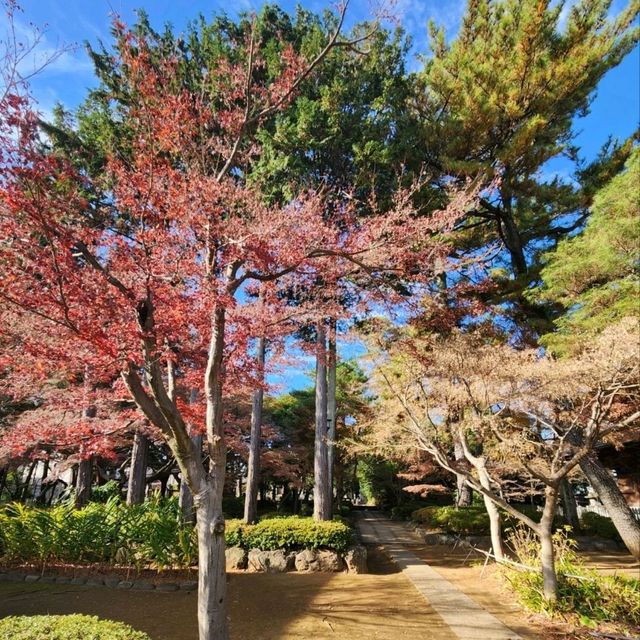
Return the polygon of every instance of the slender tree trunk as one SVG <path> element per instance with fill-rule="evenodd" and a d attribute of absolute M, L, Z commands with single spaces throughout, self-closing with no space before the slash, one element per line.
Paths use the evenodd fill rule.
<path fill-rule="evenodd" d="M 570 481 L 565 476 L 560 483 L 560 490 L 562 502 L 564 517 L 567 523 L 571 527 L 574 534 L 578 534 L 580 531 L 580 527 L 575 496 Z"/>
<path fill-rule="evenodd" d="M 258 488 L 260 481 L 260 465 L 261 433 L 264 391 L 262 385 L 264 381 L 264 371 L 266 348 L 266 341 L 264 337 L 260 337 L 257 342 L 257 373 L 260 386 L 253 391 L 250 441 L 244 509 L 244 520 L 248 523 L 254 523 L 257 519 L 257 504 Z"/>
<path fill-rule="evenodd" d="M 324 320 L 320 320 L 317 324 L 316 367 L 315 421 L 314 468 L 314 520 L 319 521 L 331 519 L 331 501 L 329 493 L 327 436 L 327 388 L 326 365 L 326 344 Z"/>
<path fill-rule="evenodd" d="M 140 433 L 135 433 L 131 459 L 131 465 L 129 474 L 127 496 L 126 501 L 128 505 L 140 504 L 144 502 L 146 486 L 146 474 L 148 462 L 148 453 L 149 445 L 148 438 Z"/>
<path fill-rule="evenodd" d="M 187 523 L 195 524 L 196 520 L 196 514 L 194 508 L 193 495 L 183 475 L 180 485 L 179 494 L 179 504 L 184 522 Z M 199 434 L 191 436 L 191 439 L 198 454 L 201 457 L 203 435 Z"/>
<path fill-rule="evenodd" d="M 558 492 L 556 487 L 547 485 L 545 489 L 545 503 L 541 520 L 539 524 L 538 531 L 541 542 L 541 560 L 543 580 L 543 590 L 545 599 L 550 602 L 554 602 L 557 598 L 557 577 L 555 567 L 555 557 L 552 536 L 552 527 L 558 499 Z"/>
<path fill-rule="evenodd" d="M 89 501 L 91 489 L 91 483 L 93 472 L 93 464 L 91 458 L 81 459 L 78 465 L 78 469 L 76 481 L 75 504 L 75 508 L 79 509 L 85 506 Z"/>
<path fill-rule="evenodd" d="M 333 494 L 335 471 L 336 447 L 337 426 L 336 422 L 337 418 L 336 386 L 337 382 L 337 361 L 336 342 L 337 324 L 335 319 L 332 318 L 329 320 L 327 386 L 327 402 L 328 444 L 327 454 L 328 464 L 328 487 L 330 503 L 330 516 L 333 516 Z"/>
<path fill-rule="evenodd" d="M 596 455 L 593 453 L 581 460 L 580 467 L 606 509 L 623 541 L 632 555 L 640 561 L 640 522 L 636 521 L 630 508 L 620 490 L 615 480 L 607 470 L 599 462 Z"/>
<path fill-rule="evenodd" d="M 491 542 L 494 555 L 498 561 L 502 560 L 504 557 L 502 537 L 501 520 L 499 510 L 493 501 L 486 496 L 482 497 L 489 517 L 490 525 Z M 478 463 L 476 466 L 480 483 L 484 489 L 491 490 L 490 479 L 485 467 L 485 463 L 483 459 L 479 459 Z"/>
<path fill-rule="evenodd" d="M 460 474 L 456 474 L 457 493 L 456 500 L 456 507 L 467 507 L 471 506 L 473 498 L 473 492 L 466 481 L 464 475 Z M 454 436 L 454 454 L 456 462 L 460 462 L 465 460 L 464 450 L 460 442 L 459 438 Z"/>
<path fill-rule="evenodd" d="M 29 491 L 33 475 L 38 462 L 35 461 L 30 464 L 26 479 L 22 488 L 21 496 L 21 500 L 25 503 L 29 496 Z"/>
<path fill-rule="evenodd" d="M 207 441 L 209 456 L 209 472 L 205 494 L 194 495 L 194 503 L 196 507 L 199 548 L 199 575 L 198 612 L 200 640 L 229 640 L 226 599 L 227 593 L 225 566 L 225 523 L 222 507 L 222 502 L 226 469 L 226 446 L 224 432 L 222 391 L 224 338 L 226 319 L 224 308 L 219 307 L 214 310 L 210 345 L 205 375 L 206 421 Z"/>

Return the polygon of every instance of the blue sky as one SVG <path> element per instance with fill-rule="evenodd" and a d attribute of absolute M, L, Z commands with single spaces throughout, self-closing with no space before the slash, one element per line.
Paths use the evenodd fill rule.
<path fill-rule="evenodd" d="M 94 82 L 91 64 L 81 44 L 87 40 L 95 45 L 99 39 L 109 42 L 110 16 L 115 12 L 127 22 L 134 22 L 134 9 L 143 7 L 147 12 L 154 26 L 160 27 L 169 21 L 177 32 L 201 12 L 206 16 L 225 11 L 232 16 L 242 11 L 259 9 L 263 3 L 253 0 L 238 0 L 234 3 L 209 0 L 22 0 L 23 14 L 18 17 L 18 27 L 26 30 L 29 21 L 39 25 L 47 25 L 46 33 L 36 52 L 36 56 L 45 56 L 63 44 L 79 46 L 60 57 L 34 80 L 32 88 L 43 112 L 48 113 L 58 101 L 71 108 L 80 102 Z M 622 139 L 627 137 L 637 128 L 640 115 L 640 48 L 636 49 L 602 80 L 588 116 L 577 120 L 573 126 L 578 133 L 576 141 L 586 159 L 592 159 L 610 135 Z M 426 25 L 430 18 L 443 25 L 451 36 L 456 33 L 467 0 L 397 0 L 395 12 L 399 21 L 411 36 L 414 43 L 411 66 L 418 68 L 416 53 L 426 53 Z M 309 358 L 301 359 L 300 371 L 290 371 L 278 382 L 299 389 L 310 384 L 305 372 L 312 364 Z M 370 4 L 365 0 L 352 0 L 348 15 L 348 25 L 367 18 Z M 545 174 L 569 177 L 572 167 L 560 157 L 545 167 Z M 332 5 L 320 0 L 304 0 L 301 5 L 316 12 Z M 344 356 L 356 355 L 361 349 L 351 342 L 342 346 Z M 616 15 L 626 4 L 625 0 L 613 0 L 611 11 Z M 279 4 L 286 10 L 293 11 L 296 1 L 285 0 Z M 4 38 L 4 27 L 0 16 L 0 38 Z M 570 4 L 570 0 L 563 11 L 564 16 Z"/>

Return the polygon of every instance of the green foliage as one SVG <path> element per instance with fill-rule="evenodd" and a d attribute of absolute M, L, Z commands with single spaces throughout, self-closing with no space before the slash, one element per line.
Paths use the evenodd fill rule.
<path fill-rule="evenodd" d="M 582 531 L 585 535 L 592 535 L 614 540 L 621 541 L 621 538 L 614 524 L 610 518 L 602 516 L 598 514 L 589 512 L 584 512 L 580 520 Z"/>
<path fill-rule="evenodd" d="M 401 488 L 397 476 L 398 468 L 395 463 L 375 456 L 369 456 L 358 459 L 357 476 L 361 491 L 368 503 L 388 508 L 398 503 L 401 493 Z"/>
<path fill-rule="evenodd" d="M 120 484 L 115 480 L 110 480 L 104 484 L 92 487 L 91 494 L 91 501 L 105 503 L 111 498 L 120 498 L 121 492 Z"/>
<path fill-rule="evenodd" d="M 0 619 L 0 640 L 150 640 L 149 636 L 145 633 L 138 631 L 123 623 L 107 620 L 101 620 L 95 616 L 75 615 L 12 616 Z"/>
<path fill-rule="evenodd" d="M 552 604 L 543 597 L 543 579 L 540 567 L 540 544 L 534 533 L 523 527 L 515 529 L 509 539 L 510 546 L 515 550 L 518 561 L 524 565 L 535 568 L 532 572 L 504 566 L 503 573 L 522 604 L 531 611 L 557 615 L 576 614 L 582 624 L 593 626 L 601 622 L 607 622 L 637 626 L 640 622 L 640 581 L 619 576 L 603 576 L 596 571 L 585 568 L 575 553 L 575 542 L 569 538 L 567 529 L 558 530 L 553 536 L 558 576 L 558 600 Z"/>
<path fill-rule="evenodd" d="M 265 550 L 285 549 L 287 550 L 309 548 L 314 549 L 325 548 L 340 552 L 345 551 L 352 541 L 352 532 L 349 526 L 338 520 L 323 522 L 317 522 L 310 518 L 305 518 L 294 516 L 261 519 L 256 525 L 248 525 L 240 521 L 231 521 L 227 523 L 227 531 L 226 538 L 228 546 L 240 546 L 247 549 L 255 548 Z"/>
<path fill-rule="evenodd" d="M 568 311 L 556 321 L 556 331 L 543 337 L 543 344 L 559 355 L 567 355 L 579 350 L 585 343 L 611 324 L 627 316 L 639 316 L 638 297 L 640 293 L 640 226 L 637 221 L 640 207 L 640 149 L 636 149 L 629 158 L 624 172 L 614 178 L 595 195 L 590 219 L 583 233 L 560 243 L 555 252 L 549 255 L 547 263 L 541 273 L 544 286 L 533 294 L 542 299 L 560 303 Z"/>
<path fill-rule="evenodd" d="M 101 562 L 160 568 L 193 566 L 197 559 L 197 542 L 196 531 L 192 526 L 182 524 L 180 511 L 176 499 L 148 501 L 141 505 L 129 506 L 113 498 L 104 504 L 93 503 L 77 511 L 70 505 L 61 505 L 50 508 L 37 508 L 14 503 L 5 506 L 0 512 L 0 552 L 5 560 L 15 562 L 37 562 L 41 563 L 64 562 L 82 563 Z M 352 532 L 349 526 L 342 521 L 316 522 L 311 518 L 289 516 L 263 519 L 256 525 L 246 525 L 242 520 L 232 519 L 226 522 L 225 539 L 227 546 L 240 546 L 246 548 L 276 549 L 325 548 L 342 551 L 350 544 Z"/>
<path fill-rule="evenodd" d="M 152 500 L 139 505 L 129 506 L 112 497 L 105 503 L 92 503 L 77 511 L 72 505 L 64 504 L 49 508 L 37 508 L 14 503 L 5 506 L 0 512 L 0 548 L 5 559 L 12 561 L 63 562 L 101 562 L 161 567 L 192 565 L 197 557 L 197 541 L 193 527 L 180 525 L 181 515 L 177 500 Z"/>
<path fill-rule="evenodd" d="M 484 507 L 459 507 L 451 506 L 437 507 L 433 506 L 420 509 L 412 513 L 412 520 L 433 528 L 441 529 L 447 533 L 466 535 L 487 535 L 489 531 L 489 517 Z"/>
<path fill-rule="evenodd" d="M 399 504 L 392 507 L 390 511 L 391 519 L 394 520 L 407 520 L 411 519 L 414 512 L 426 507 L 433 507 L 442 506 L 452 502 L 452 496 L 437 496 L 430 499 L 412 499 L 404 501 Z"/>

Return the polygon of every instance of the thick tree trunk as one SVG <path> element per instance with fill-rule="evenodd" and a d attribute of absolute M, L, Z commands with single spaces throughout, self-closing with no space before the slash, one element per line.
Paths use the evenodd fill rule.
<path fill-rule="evenodd" d="M 335 471 L 337 424 L 336 425 L 337 415 L 336 386 L 337 382 L 337 366 L 336 335 L 337 331 L 336 320 L 332 318 L 329 321 L 327 386 L 327 402 L 328 444 L 327 454 L 328 462 L 328 488 L 331 505 L 331 515 L 333 515 L 333 494 Z"/>
<path fill-rule="evenodd" d="M 623 541 L 630 552 L 636 559 L 640 560 L 640 523 L 634 518 L 633 514 L 613 477 L 598 461 L 596 455 L 593 453 L 581 460 L 580 467 L 606 509 Z"/>
<path fill-rule="evenodd" d="M 505 203 L 505 208 L 501 213 L 498 222 L 498 227 L 499 234 L 509 252 L 512 264 L 512 268 L 516 275 L 521 275 L 526 274 L 528 269 L 524 252 L 522 238 L 516 224 L 509 202 L 509 197 L 503 193 L 503 200 Z"/>
<path fill-rule="evenodd" d="M 324 321 L 320 320 L 317 324 L 316 364 L 315 424 L 314 463 L 314 520 L 319 521 L 331 519 L 331 499 L 329 491 L 328 464 L 327 437 L 327 389 L 326 366 L 326 342 Z"/>
<path fill-rule="evenodd" d="M 128 505 L 140 504 L 144 502 L 146 487 L 146 474 L 148 462 L 148 453 L 149 445 L 148 438 L 142 434 L 136 433 L 134 436 L 134 442 L 132 450 L 131 465 L 129 474 L 127 496 L 126 501 Z"/>
<path fill-rule="evenodd" d="M 224 534 L 225 524 L 222 512 L 222 494 L 213 482 L 206 490 L 194 498 L 197 516 L 198 554 L 198 624 L 200 640 L 228 640 L 229 636 L 228 631 L 226 598 L 225 543 Z"/>
<path fill-rule="evenodd" d="M 494 555 L 498 561 L 502 560 L 504 556 L 503 548 L 501 524 L 500 514 L 496 505 L 489 497 L 483 496 L 485 507 L 489 517 L 490 525 L 491 542 Z M 486 470 L 484 460 L 480 458 L 476 467 L 481 486 L 486 489 L 491 490 L 490 478 Z"/>
<path fill-rule="evenodd" d="M 574 534 L 578 534 L 580 531 L 580 525 L 579 521 L 576 501 L 572 486 L 568 479 L 565 476 L 560 483 L 560 488 L 564 517 L 566 522 L 571 527 Z"/>
<path fill-rule="evenodd" d="M 545 503 L 541 520 L 539 524 L 538 531 L 541 543 L 541 561 L 543 580 L 543 590 L 545 599 L 550 602 L 554 602 L 557 598 L 557 577 L 555 567 L 555 557 L 552 536 L 552 527 L 557 504 L 558 494 L 557 488 L 552 486 L 545 487 Z"/>
<path fill-rule="evenodd" d="M 260 466 L 261 432 L 264 394 L 263 387 L 260 386 L 253 391 L 249 456 L 247 466 L 247 476 L 244 509 L 244 522 L 253 523 L 257 521 L 257 505 L 258 489 L 260 481 Z M 257 373 L 260 384 L 264 383 L 264 370 L 266 347 L 266 341 L 264 337 L 260 337 L 257 342 Z"/>
<path fill-rule="evenodd" d="M 92 461 L 89 457 L 88 459 L 81 459 L 78 466 L 75 491 L 75 508 L 79 509 L 85 506 L 89 501 L 91 489 L 91 483 L 93 472 L 93 466 Z"/>

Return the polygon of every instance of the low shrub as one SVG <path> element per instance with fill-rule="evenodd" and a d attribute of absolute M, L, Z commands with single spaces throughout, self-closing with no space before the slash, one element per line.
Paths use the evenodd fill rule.
<path fill-rule="evenodd" d="M 584 512 L 580 520 L 582 531 L 585 535 L 591 535 L 614 540 L 621 541 L 621 538 L 616 528 L 611 519 L 592 512 Z"/>
<path fill-rule="evenodd" d="M 437 507 L 432 506 L 423 508 L 413 512 L 411 517 L 415 522 L 427 525 L 432 528 L 440 529 L 448 533 L 464 535 L 487 535 L 489 531 L 489 517 L 484 507 L 478 507 L 474 506 L 457 508 L 453 506 Z"/>
<path fill-rule="evenodd" d="M 180 510 L 176 500 L 172 498 L 167 500 L 156 499 L 139 505 L 129 506 L 116 499 L 111 499 L 104 503 L 92 503 L 78 511 L 70 505 L 61 505 L 51 508 L 38 508 L 15 503 L 0 508 L 0 555 L 7 561 L 46 563 L 61 562 L 85 563 L 102 562 L 159 568 L 192 566 L 197 560 L 197 536 L 194 526 L 182 524 Z M 226 546 L 271 549 L 324 548 L 342 551 L 350 544 L 351 528 L 337 516 L 333 522 L 316 522 L 311 518 L 292 516 L 274 518 L 262 519 L 257 525 L 247 525 L 239 519 L 227 520 L 225 534 Z"/>
<path fill-rule="evenodd" d="M 95 616 L 73 615 L 16 616 L 0 619 L 0 640 L 150 640 L 149 636 L 145 633 L 137 631 L 124 623 L 107 620 L 101 620 Z"/>
<path fill-rule="evenodd" d="M 324 522 L 317 522 L 310 518 L 291 516 L 290 517 L 262 520 L 255 525 L 243 529 L 241 546 L 248 548 L 258 548 L 263 550 L 312 548 L 313 549 L 324 548 L 342 552 L 351 544 L 352 534 L 350 527 L 343 522 L 336 520 Z"/>
<path fill-rule="evenodd" d="M 603 622 L 635 626 L 640 625 L 640 581 L 619 576 L 604 576 L 584 566 L 575 552 L 576 542 L 569 537 L 569 528 L 559 529 L 553 536 L 556 559 L 556 569 L 558 576 L 558 600 L 551 605 L 543 596 L 543 580 L 540 568 L 540 542 L 532 531 L 523 526 L 513 531 L 508 540 L 520 563 L 536 569 L 532 571 L 517 570 L 503 565 L 502 570 L 508 582 L 522 604 L 531 611 L 557 615 L 574 614 L 583 625 L 594 626 Z"/>

